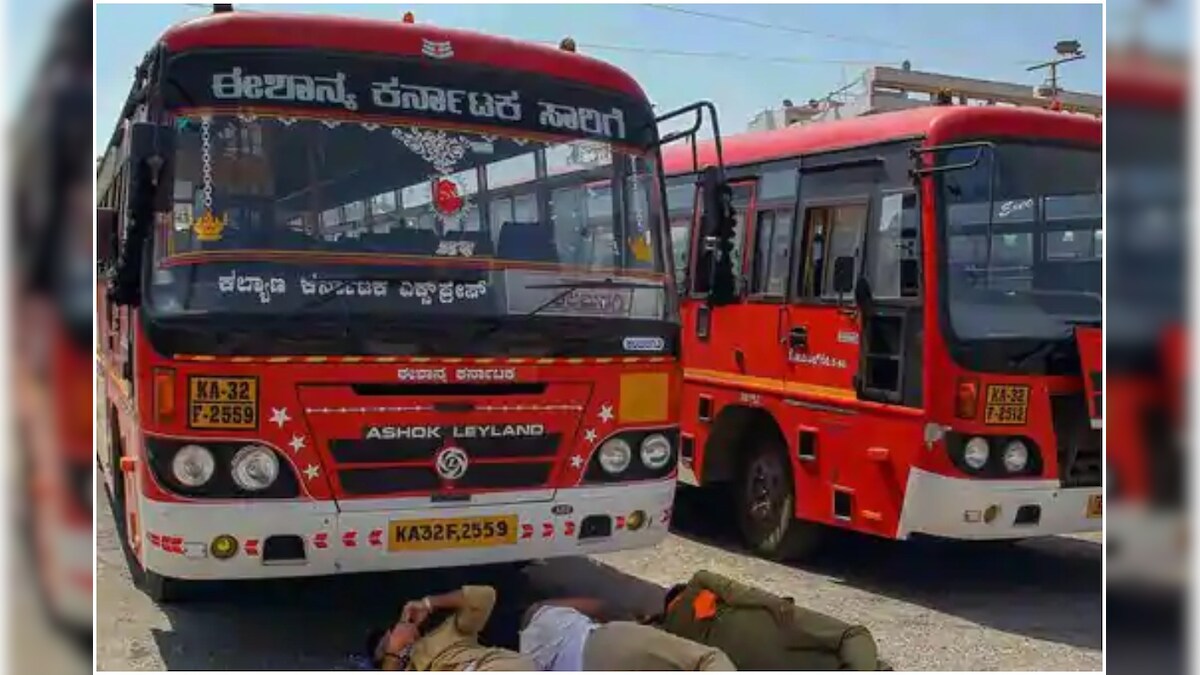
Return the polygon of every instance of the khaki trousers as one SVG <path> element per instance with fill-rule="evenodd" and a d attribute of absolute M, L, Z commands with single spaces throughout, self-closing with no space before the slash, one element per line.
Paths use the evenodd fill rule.
<path fill-rule="evenodd" d="M 631 622 L 611 622 L 598 625 L 589 636 L 584 646 L 583 663 L 585 671 L 736 671 L 735 666 L 721 650 L 679 637 L 654 627 Z"/>

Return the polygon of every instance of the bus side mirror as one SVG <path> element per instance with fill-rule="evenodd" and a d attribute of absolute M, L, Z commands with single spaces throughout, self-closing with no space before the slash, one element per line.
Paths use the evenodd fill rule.
<path fill-rule="evenodd" d="M 855 290 L 855 259 L 851 256 L 841 256 L 834 259 L 833 274 L 833 289 L 836 294 L 840 296 L 849 294 Z"/>
<path fill-rule="evenodd" d="M 702 223 L 703 237 L 700 243 L 702 251 L 709 254 L 701 258 L 709 261 L 705 268 L 696 270 L 698 274 L 706 275 L 709 303 L 715 305 L 728 304 L 736 300 L 735 263 L 732 259 L 732 251 L 736 234 L 736 221 L 732 204 L 732 190 L 716 168 L 709 166 L 701 174 Z"/>
<path fill-rule="evenodd" d="M 130 154 L 128 159 L 130 175 L 128 226 L 115 254 L 115 263 L 110 280 L 110 297 L 115 304 L 123 306 L 139 306 L 141 299 L 141 275 L 143 253 L 157 214 L 172 211 L 173 181 L 171 176 L 175 147 L 175 131 L 173 126 L 142 122 L 130 125 Z"/>
<path fill-rule="evenodd" d="M 107 268 L 113 263 L 116 254 L 117 228 L 117 215 L 115 210 L 101 207 L 96 209 L 96 240 L 98 269 Z"/>

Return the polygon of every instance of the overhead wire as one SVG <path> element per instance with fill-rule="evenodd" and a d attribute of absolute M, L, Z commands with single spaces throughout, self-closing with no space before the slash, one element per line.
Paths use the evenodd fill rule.
<path fill-rule="evenodd" d="M 645 4 L 647 8 L 739 25 L 821 38 L 833 41 L 874 46 L 917 53 L 924 51 L 938 51 L 960 57 L 965 56 L 979 58 L 980 54 L 977 50 L 963 49 L 953 49 L 935 45 L 912 45 L 870 37 L 837 34 L 775 23 L 769 23 L 746 18 L 714 13 L 666 4 Z M 1027 59 L 1014 62 L 1023 66 L 1032 62 Z M 879 60 L 875 60 L 871 65 L 876 65 Z"/>

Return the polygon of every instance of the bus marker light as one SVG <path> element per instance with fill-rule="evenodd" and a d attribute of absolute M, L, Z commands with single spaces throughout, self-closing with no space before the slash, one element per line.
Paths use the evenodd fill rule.
<path fill-rule="evenodd" d="M 978 381 L 967 379 L 959 379 L 956 394 L 955 408 L 956 416 L 961 419 L 975 419 L 977 414 L 978 394 Z"/>
<path fill-rule="evenodd" d="M 971 523 L 979 523 L 982 518 L 982 512 L 979 510 L 966 510 L 964 513 L 964 522 Z"/>
<path fill-rule="evenodd" d="M 230 535 L 219 535 L 212 540 L 210 548 L 213 557 L 219 560 L 226 560 L 231 558 L 237 553 L 239 546 L 237 539 Z"/>
<path fill-rule="evenodd" d="M 625 521 L 626 527 L 629 531 L 636 531 L 641 529 L 646 522 L 646 515 L 644 511 L 640 510 L 636 510 L 631 513 Z"/>
<path fill-rule="evenodd" d="M 1001 508 L 997 505 L 990 505 L 983 513 L 984 522 L 989 524 L 996 520 L 996 519 L 1000 514 Z"/>
<path fill-rule="evenodd" d="M 156 421 L 167 422 L 173 420 L 175 413 L 175 370 L 168 368 L 155 368 L 153 385 Z"/>

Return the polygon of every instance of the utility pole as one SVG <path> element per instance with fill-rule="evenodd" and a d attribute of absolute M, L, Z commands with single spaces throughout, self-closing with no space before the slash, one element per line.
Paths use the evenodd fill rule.
<path fill-rule="evenodd" d="M 1059 97 L 1061 91 L 1058 78 L 1058 66 L 1069 62 L 1081 60 L 1087 57 L 1082 50 L 1080 43 L 1076 40 L 1061 40 L 1055 46 L 1056 58 L 1027 68 L 1028 72 L 1043 70 L 1049 70 L 1047 80 L 1037 91 L 1041 95 L 1047 95 L 1055 107 L 1061 104 Z"/>

